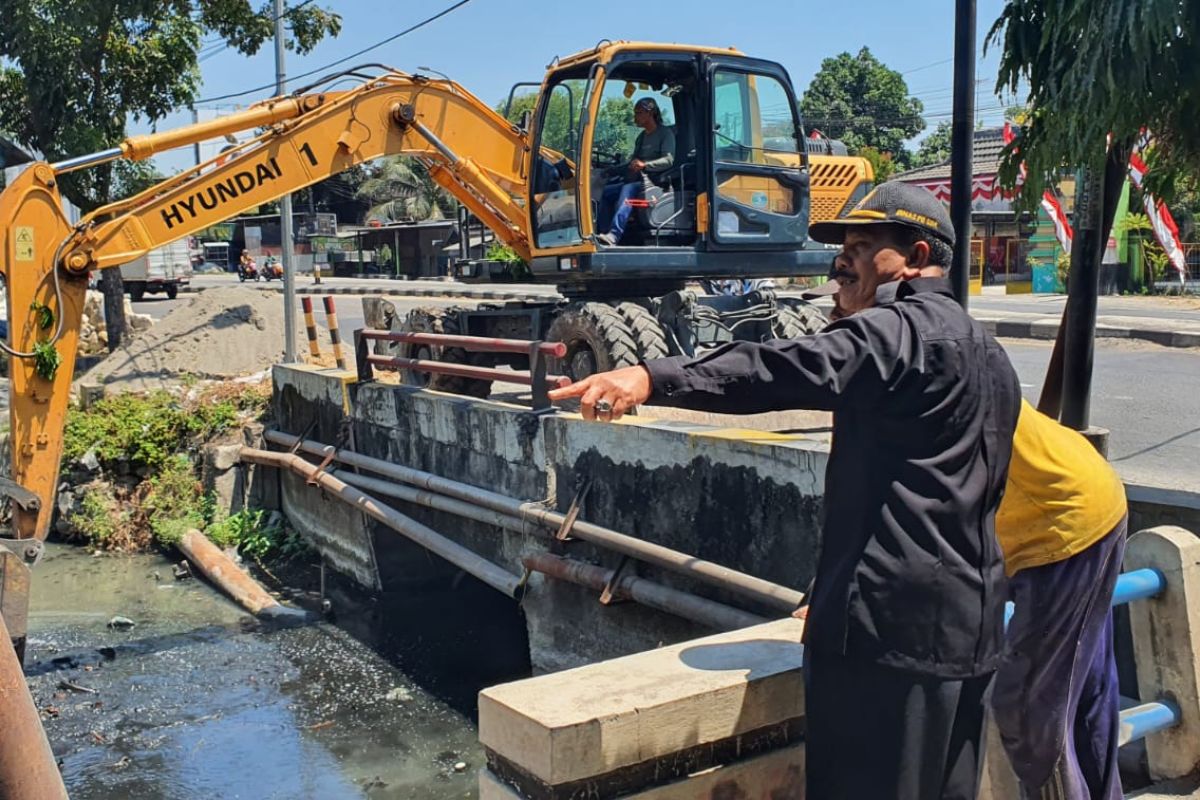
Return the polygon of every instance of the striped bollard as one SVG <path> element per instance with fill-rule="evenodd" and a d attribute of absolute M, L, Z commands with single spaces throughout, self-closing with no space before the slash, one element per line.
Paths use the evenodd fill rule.
<path fill-rule="evenodd" d="M 339 331 L 337 321 L 334 301 L 332 297 L 327 295 L 323 297 L 324 308 L 327 321 L 327 327 L 329 331 L 331 339 L 331 344 L 337 367 L 340 369 L 346 369 L 346 364 L 342 350 Z"/>
<path fill-rule="evenodd" d="M 320 359 L 320 350 L 317 335 L 317 331 L 311 298 L 304 296 L 301 300 L 310 354 L 314 359 Z"/>

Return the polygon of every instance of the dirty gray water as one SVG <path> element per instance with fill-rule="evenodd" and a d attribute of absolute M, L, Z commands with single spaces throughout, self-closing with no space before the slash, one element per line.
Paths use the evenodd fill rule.
<path fill-rule="evenodd" d="M 198 579 L 175 581 L 169 562 L 160 555 L 92 557 L 80 548 L 51 543 L 34 576 L 25 673 L 72 798 L 417 798 L 433 800 L 477 797 L 477 771 L 484 761 L 470 717 L 430 694 L 376 651 L 336 626 L 325 622 L 287 629 L 266 629 Z M 107 626 L 119 614 L 136 624 L 124 630 Z"/>

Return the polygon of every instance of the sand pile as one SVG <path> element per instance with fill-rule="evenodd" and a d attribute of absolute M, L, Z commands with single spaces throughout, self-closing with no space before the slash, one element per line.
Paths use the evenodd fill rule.
<path fill-rule="evenodd" d="M 227 287 L 205 290 L 170 312 L 151 328 L 131 338 L 80 379 L 84 385 L 102 385 L 111 391 L 135 391 L 152 389 L 176 383 L 189 376 L 204 379 L 226 379 L 261 372 L 284 358 L 284 308 L 280 293 L 250 290 L 244 287 Z M 297 314 L 297 353 L 305 353 L 303 319 Z"/>

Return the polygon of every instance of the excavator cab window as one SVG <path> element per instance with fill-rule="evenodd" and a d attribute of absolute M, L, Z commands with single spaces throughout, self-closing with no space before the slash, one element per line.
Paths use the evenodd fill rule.
<path fill-rule="evenodd" d="M 577 187 L 576 172 L 579 161 L 579 138 L 582 116 L 586 108 L 588 81 L 585 77 L 563 77 L 547 87 L 542 97 L 538 113 L 538 144 L 532 169 L 533 189 L 533 220 L 537 244 L 539 248 L 561 247 L 581 241 L 577 211 Z"/>
<path fill-rule="evenodd" d="M 659 54 L 654 60 L 626 59 L 614 65 L 606 78 L 597 112 L 590 163 L 591 211 L 595 231 L 611 230 L 614 215 L 620 210 L 613 201 L 630 204 L 630 214 L 617 244 L 624 246 L 663 246 L 691 244 L 695 238 L 695 196 L 699 178 L 694 133 L 699 113 L 698 70 L 694 57 L 664 58 Z M 670 163 L 638 174 L 628 170 L 641 129 L 635 124 L 634 113 L 637 104 L 647 98 L 653 100 L 661 119 L 656 124 L 668 130 L 673 146 Z M 619 188 L 633 184 L 634 196 L 618 195 Z M 606 187 L 610 196 L 607 204 L 604 199 Z"/>
<path fill-rule="evenodd" d="M 749 59 L 714 59 L 709 68 L 712 97 L 711 144 L 713 156 L 712 246 L 717 249 L 760 245 L 769 247 L 805 239 L 808 210 L 807 176 L 800 148 L 801 138 L 796 102 L 787 75 L 778 65 Z"/>

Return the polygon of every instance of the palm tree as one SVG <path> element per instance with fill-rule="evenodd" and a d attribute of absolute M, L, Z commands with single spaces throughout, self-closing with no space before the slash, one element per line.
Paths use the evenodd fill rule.
<path fill-rule="evenodd" d="M 455 212 L 458 204 L 451 195 L 431 178 L 426 165 L 416 158 L 405 156 L 394 156 L 380 160 L 358 188 L 356 198 L 366 202 L 370 207 L 366 214 L 366 221 L 374 219 L 384 222 L 433 220 L 446 218 Z"/>

